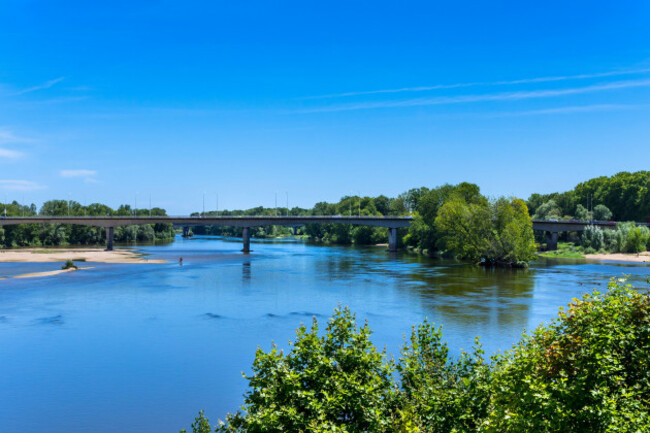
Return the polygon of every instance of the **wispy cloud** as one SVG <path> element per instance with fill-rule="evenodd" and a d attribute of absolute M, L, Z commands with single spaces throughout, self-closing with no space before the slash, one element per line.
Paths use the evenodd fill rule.
<path fill-rule="evenodd" d="M 641 109 L 645 109 L 650 108 L 650 105 L 646 104 L 593 104 L 595 105 L 557 107 L 544 109 L 494 113 L 489 115 L 493 117 L 510 116 L 543 115 L 546 114 L 557 114 L 574 113 L 587 112 L 610 111 L 617 111 Z"/>
<path fill-rule="evenodd" d="M 26 180 L 0 180 L 0 189 L 6 190 L 21 191 L 31 191 L 36 190 L 45 189 L 46 187 L 35 182 Z"/>
<path fill-rule="evenodd" d="M 316 112 L 330 112 L 385 108 L 409 107 L 481 102 L 500 101 L 510 101 L 554 97 L 569 95 L 590 93 L 610 90 L 650 86 L 650 79 L 611 82 L 581 87 L 558 89 L 523 91 L 468 95 L 451 96 L 447 97 L 416 98 L 400 100 L 335 105 L 301 110 L 298 111 L 303 113 Z"/>
<path fill-rule="evenodd" d="M 21 157 L 25 155 L 21 152 L 17 151 L 3 148 L 0 148 L 0 159 L 16 159 Z"/>
<path fill-rule="evenodd" d="M 64 77 L 60 77 L 58 78 L 57 78 L 35 86 L 23 89 L 13 93 L 13 95 L 20 95 L 36 91 L 45 89 L 50 88 L 56 84 L 64 80 Z"/>
<path fill-rule="evenodd" d="M 559 76 L 554 76 L 509 80 L 486 82 L 474 82 L 436 85 L 430 86 L 404 87 L 400 88 L 350 92 L 322 95 L 305 97 L 300 99 L 326 99 L 381 94 L 390 94 L 410 92 L 419 92 L 458 88 L 478 86 L 498 86 L 563 81 L 588 79 L 637 74 L 642 74 L 650 72 L 650 67 L 643 69 L 639 69 L 612 71 L 599 73 Z"/>
<path fill-rule="evenodd" d="M 22 137 L 15 134 L 9 129 L 0 127 L 0 145 L 12 144 L 25 143 L 29 143 L 34 141 L 28 138 Z M 7 159 L 17 159 L 23 157 L 24 153 L 22 152 L 2 147 L 0 147 L 0 160 Z"/>
<path fill-rule="evenodd" d="M 35 141 L 25 137 L 18 136 L 8 129 L 0 127 L 0 145 L 4 144 L 17 143 L 29 143 Z"/>
<path fill-rule="evenodd" d="M 93 170 L 83 169 L 70 169 L 68 170 L 62 170 L 59 172 L 60 176 L 65 178 L 86 177 L 92 177 L 97 175 L 97 171 Z"/>

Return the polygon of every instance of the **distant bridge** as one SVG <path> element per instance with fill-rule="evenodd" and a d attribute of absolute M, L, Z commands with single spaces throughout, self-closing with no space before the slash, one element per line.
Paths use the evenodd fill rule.
<path fill-rule="evenodd" d="M 557 250 L 558 234 L 560 232 L 584 231 L 587 226 L 596 226 L 602 229 L 615 229 L 618 223 L 614 221 L 580 221 L 548 220 L 533 220 L 533 230 L 537 230 L 544 231 L 546 235 L 547 247 L 548 250 Z M 635 223 L 639 226 L 650 226 L 650 223 Z"/>
<path fill-rule="evenodd" d="M 106 250 L 113 250 L 114 229 L 121 226 L 151 224 L 170 223 L 176 226 L 182 226 L 185 234 L 191 226 L 202 226 L 213 225 L 242 227 L 243 252 L 250 252 L 250 227 L 274 225 L 296 227 L 311 223 L 324 224 L 345 224 L 384 227 L 388 228 L 389 251 L 397 251 L 397 229 L 410 226 L 412 217 L 396 217 L 388 216 L 384 217 L 370 216 L 337 216 L 205 216 L 201 217 L 155 216 L 66 216 L 0 217 L 0 225 L 35 224 L 68 224 L 101 227 L 106 228 Z"/>
<path fill-rule="evenodd" d="M 114 228 L 120 226 L 167 223 L 183 227 L 184 233 L 188 232 L 189 227 L 196 226 L 216 225 L 242 227 L 243 252 L 250 252 L 250 227 L 274 225 L 296 227 L 311 223 L 322 224 L 345 224 L 384 227 L 388 228 L 389 251 L 395 251 L 397 247 L 397 229 L 409 227 L 413 217 L 379 216 L 336 216 L 196 216 L 192 217 L 184 216 L 44 216 L 18 217 L 0 217 L 0 226 L 22 224 L 69 224 L 102 227 L 106 228 L 106 244 L 107 250 L 113 250 Z M 587 226 L 592 225 L 607 229 L 615 229 L 617 222 L 611 221 L 569 221 L 533 220 L 533 229 L 546 232 L 547 248 L 551 250 L 557 249 L 558 232 L 583 231 Z M 650 223 L 636 223 L 640 226 L 650 226 Z"/>

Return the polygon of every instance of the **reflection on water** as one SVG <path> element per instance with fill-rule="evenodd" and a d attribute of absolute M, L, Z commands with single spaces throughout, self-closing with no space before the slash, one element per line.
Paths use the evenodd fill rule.
<path fill-rule="evenodd" d="M 475 336 L 480 335 L 487 352 L 508 349 L 524 331 L 554 317 L 559 306 L 595 287 L 605 288 L 607 278 L 629 273 L 634 284 L 646 287 L 650 266 L 542 260 L 526 270 L 487 269 L 459 263 L 403 254 L 389 254 L 382 248 L 321 247 L 292 240 L 256 242 L 252 254 L 241 254 L 241 240 L 200 237 L 179 239 L 172 244 L 140 247 L 143 252 L 168 260 L 168 264 L 90 264 L 94 270 L 64 274 L 56 277 L 0 280 L 0 431 L 40 432 L 45 424 L 48 432 L 107 432 L 176 431 L 186 426 L 200 408 L 215 418 L 239 407 L 246 384 L 239 372 L 248 370 L 258 345 L 268 350 L 272 341 L 286 348 L 298 325 L 315 317 L 324 321 L 338 305 L 349 305 L 361 320 L 369 320 L 375 343 L 396 355 L 410 327 L 426 318 L 442 326 L 453 355 L 471 347 Z M 0 264 L 0 276 L 49 270 L 54 264 L 5 264 Z"/>

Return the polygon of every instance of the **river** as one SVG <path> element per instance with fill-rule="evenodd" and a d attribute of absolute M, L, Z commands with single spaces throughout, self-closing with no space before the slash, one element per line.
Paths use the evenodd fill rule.
<path fill-rule="evenodd" d="M 608 278 L 628 274 L 635 285 L 648 287 L 649 265 L 540 260 L 526 270 L 490 270 L 456 262 L 435 260 L 403 253 L 389 254 L 379 247 L 358 248 L 314 246 L 299 241 L 253 242 L 251 255 L 240 254 L 241 241 L 209 237 L 179 238 L 173 244 L 137 248 L 155 258 L 168 259 L 168 264 L 88 264 L 96 269 L 43 278 L 0 280 L 0 431 L 5 433 L 150 432 L 175 432 L 190 425 L 198 410 L 204 408 L 212 423 L 240 406 L 247 385 L 240 372 L 249 370 L 257 346 L 268 349 L 273 341 L 285 348 L 300 322 L 325 321 L 338 305 L 347 305 L 374 329 L 373 342 L 396 356 L 410 327 L 426 318 L 441 325 L 453 355 L 472 348 L 474 337 L 479 336 L 488 354 L 509 349 L 523 332 L 555 317 L 558 307 L 594 288 L 605 289 Z M 60 268 L 60 264 L 30 264 L 0 263 L 0 276 Z"/>

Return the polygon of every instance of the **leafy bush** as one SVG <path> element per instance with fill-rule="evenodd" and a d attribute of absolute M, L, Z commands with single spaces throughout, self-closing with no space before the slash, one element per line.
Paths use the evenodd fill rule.
<path fill-rule="evenodd" d="M 402 351 L 402 356 L 397 368 L 400 374 L 402 391 L 402 411 L 412 414 L 413 424 L 422 431 L 433 432 L 476 431 L 480 422 L 487 415 L 490 401 L 490 366 L 485 362 L 478 338 L 472 354 L 463 353 L 456 361 L 449 358 L 447 344 L 442 342 L 442 330 L 425 321 L 422 325 L 414 327 L 410 339 L 410 344 L 406 344 Z"/>
<path fill-rule="evenodd" d="M 372 346 L 368 325 L 357 326 L 354 317 L 347 308 L 335 310 L 323 336 L 319 336 L 315 319 L 310 330 L 301 325 L 291 352 L 286 355 L 275 347 L 268 353 L 258 349 L 249 381 L 252 390 L 246 394 L 243 410 L 227 418 L 216 430 L 223 432 L 280 432 L 284 431 L 355 432 L 650 432 L 650 295 L 636 291 L 622 280 L 612 280 L 606 293 L 594 292 L 572 302 L 556 319 L 524 336 L 511 350 L 486 362 L 478 342 L 472 354 L 464 353 L 455 360 L 449 358 L 447 345 L 442 342 L 442 330 L 427 322 L 415 327 L 396 364 Z M 211 427 L 201 411 L 192 426 L 194 433 L 207 433 Z"/>
<path fill-rule="evenodd" d="M 572 302 L 567 311 L 560 311 L 559 317 L 547 326 L 540 326 L 530 335 L 526 335 L 511 351 L 500 358 L 495 364 L 492 386 L 492 410 L 486 421 L 486 431 L 499 432 L 639 432 L 650 431 L 650 297 L 634 290 L 620 281 L 612 281 L 607 293 L 594 292 Z"/>
<path fill-rule="evenodd" d="M 616 230 L 603 230 L 603 247 L 606 251 L 615 252 L 621 251 L 619 249 L 619 232 Z"/>
<path fill-rule="evenodd" d="M 309 331 L 303 324 L 298 328 L 296 340 L 290 352 L 286 355 L 274 346 L 268 354 L 258 348 L 253 365 L 253 376 L 246 376 L 252 389 L 246 396 L 243 411 L 233 415 L 228 415 L 226 423 L 216 429 L 221 432 L 278 431 L 294 432 L 307 431 L 337 431 L 341 432 L 386 431 L 393 422 L 397 399 L 397 390 L 392 380 L 394 364 L 387 360 L 385 353 L 378 352 L 370 340 L 371 331 L 367 324 L 359 327 L 349 309 L 336 309 L 328 324 L 324 335 L 319 337 L 319 327 L 315 318 Z"/>
<path fill-rule="evenodd" d="M 604 239 L 603 230 L 596 226 L 590 225 L 584 229 L 581 239 L 583 247 L 592 249 L 596 251 L 600 250 L 604 244 Z"/>
<path fill-rule="evenodd" d="M 78 269 L 78 268 L 71 259 L 68 259 L 62 267 L 63 270 L 72 269 Z"/>

